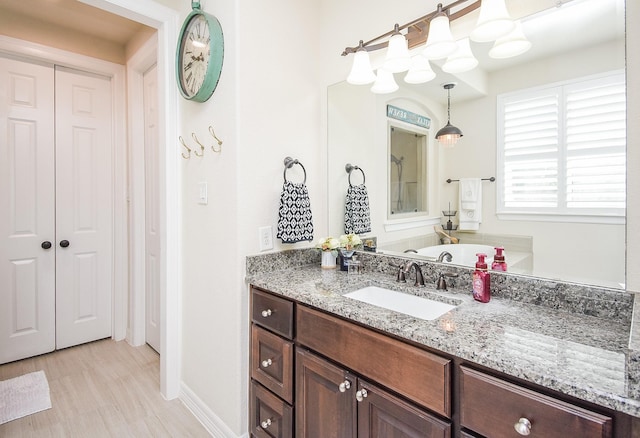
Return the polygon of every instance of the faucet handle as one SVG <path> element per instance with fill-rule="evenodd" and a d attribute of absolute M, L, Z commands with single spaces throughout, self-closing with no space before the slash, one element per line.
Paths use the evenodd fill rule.
<path fill-rule="evenodd" d="M 398 266 L 398 271 L 396 281 L 399 282 L 406 283 L 406 272 L 404 266 L 401 264 L 402 265 Z"/>

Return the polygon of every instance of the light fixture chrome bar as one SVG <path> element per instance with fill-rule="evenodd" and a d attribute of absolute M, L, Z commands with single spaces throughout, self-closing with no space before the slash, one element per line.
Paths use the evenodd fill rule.
<path fill-rule="evenodd" d="M 405 34 L 410 48 L 425 42 L 428 32 L 428 27 L 429 21 L 440 11 L 436 10 L 401 26 L 398 26 L 398 30 L 408 29 L 412 27 L 416 29 L 412 31 L 410 30 Z M 471 12 L 479 8 L 481 1 L 477 0 L 468 6 L 452 14 L 451 9 L 471 0 L 457 0 L 447 5 L 442 6 L 442 11 L 446 13 L 451 21 L 466 15 Z M 388 47 L 388 41 L 373 44 L 375 42 L 393 35 L 396 30 L 394 29 L 363 43 L 364 49 L 369 52 L 378 50 Z M 359 45 L 352 47 L 346 47 L 341 55 L 345 56 L 358 50 Z"/>

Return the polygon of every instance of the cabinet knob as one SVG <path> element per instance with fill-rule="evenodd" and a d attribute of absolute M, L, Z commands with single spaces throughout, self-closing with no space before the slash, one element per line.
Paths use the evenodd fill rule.
<path fill-rule="evenodd" d="M 351 384 L 350 383 L 348 380 L 345 380 L 345 381 L 339 384 L 339 391 L 343 393 L 347 391 L 346 390 L 350 389 Z"/>
<path fill-rule="evenodd" d="M 359 402 L 361 402 L 367 397 L 368 393 L 366 389 L 361 389 L 356 392 L 356 400 Z"/>
<path fill-rule="evenodd" d="M 520 435 L 527 436 L 530 434 L 532 425 L 530 421 L 526 418 L 520 418 L 517 423 L 514 424 L 514 428 Z"/>
<path fill-rule="evenodd" d="M 260 424 L 263 429 L 267 429 L 272 423 L 272 421 L 269 417 L 269 419 L 262 421 L 261 424 Z"/>
<path fill-rule="evenodd" d="M 273 364 L 272 360 L 270 357 L 269 359 L 263 360 L 261 363 L 261 364 L 263 368 L 267 368 Z"/>
<path fill-rule="evenodd" d="M 50 241 L 44 241 L 41 243 L 41 247 L 44 249 L 49 249 L 53 246 L 52 245 Z"/>
<path fill-rule="evenodd" d="M 71 243 L 67 240 L 61 240 L 59 243 L 61 247 L 65 248 L 69 246 L 70 244 Z"/>
<path fill-rule="evenodd" d="M 270 309 L 266 309 L 261 312 L 262 317 L 266 318 L 272 315 L 272 310 Z"/>

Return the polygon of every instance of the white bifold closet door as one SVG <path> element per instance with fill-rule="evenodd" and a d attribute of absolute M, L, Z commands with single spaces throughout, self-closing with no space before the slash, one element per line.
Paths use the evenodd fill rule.
<path fill-rule="evenodd" d="M 0 57 L 0 364 L 111 336 L 112 329 L 113 239 L 111 83 L 108 78 L 53 66 Z"/>

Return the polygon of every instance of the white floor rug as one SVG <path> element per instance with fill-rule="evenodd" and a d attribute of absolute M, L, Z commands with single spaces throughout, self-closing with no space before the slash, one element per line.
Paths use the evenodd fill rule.
<path fill-rule="evenodd" d="M 49 386 L 44 371 L 38 371 L 4 381 L 0 381 L 0 424 L 4 423 L 51 408 L 51 404 Z"/>

